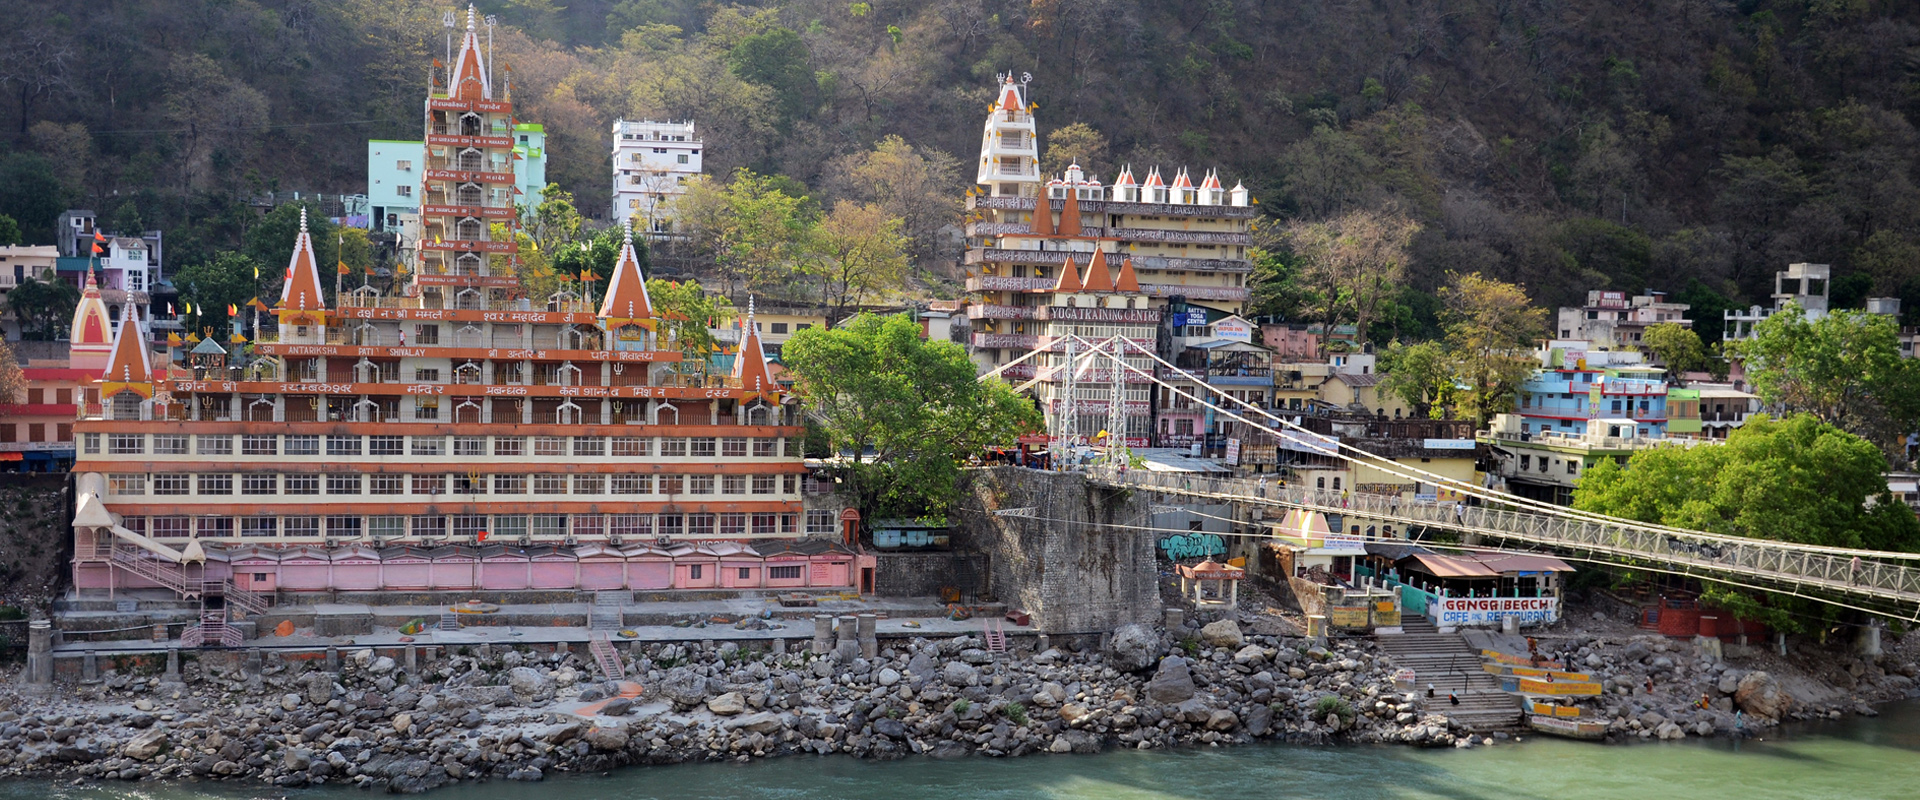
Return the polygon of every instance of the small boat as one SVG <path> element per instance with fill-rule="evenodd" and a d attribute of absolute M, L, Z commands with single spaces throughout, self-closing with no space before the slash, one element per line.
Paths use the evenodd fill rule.
<path fill-rule="evenodd" d="M 1607 732 L 1609 724 L 1605 722 L 1593 722 L 1581 721 L 1577 719 L 1532 714 L 1528 716 L 1529 726 L 1540 733 L 1576 739 L 1595 740 L 1603 738 Z"/>

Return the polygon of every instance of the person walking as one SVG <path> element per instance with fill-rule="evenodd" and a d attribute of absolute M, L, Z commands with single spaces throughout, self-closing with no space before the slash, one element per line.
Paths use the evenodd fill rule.
<path fill-rule="evenodd" d="M 1857 585 L 1859 581 L 1859 577 L 1862 570 L 1862 562 L 1859 556 L 1855 555 L 1851 560 L 1850 565 L 1850 583 Z"/>

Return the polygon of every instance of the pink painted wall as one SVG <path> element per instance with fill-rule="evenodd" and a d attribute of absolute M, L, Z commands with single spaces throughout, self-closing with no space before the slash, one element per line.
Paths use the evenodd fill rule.
<path fill-rule="evenodd" d="M 581 560 L 579 564 L 579 588 L 585 590 L 613 589 L 624 588 L 626 579 L 624 559 L 595 557 Z"/>
<path fill-rule="evenodd" d="M 720 579 L 722 587 L 733 588 L 760 588 L 763 584 L 762 561 L 730 558 L 722 560 L 720 568 Z M 744 569 L 746 577 L 741 577 Z"/>
<path fill-rule="evenodd" d="M 388 561 L 383 564 L 382 577 L 383 588 L 394 589 L 425 589 L 431 587 L 431 562 L 409 560 L 405 562 Z"/>
<path fill-rule="evenodd" d="M 571 559 L 564 561 L 533 561 L 532 568 L 531 588 L 537 589 L 562 588 L 573 588 L 577 586 L 576 579 L 577 563 Z"/>
<path fill-rule="evenodd" d="M 333 580 L 336 588 L 344 590 L 376 590 L 380 588 L 380 564 L 376 561 L 344 561 L 333 564 Z"/>
<path fill-rule="evenodd" d="M 673 584 L 673 565 L 671 561 L 655 559 L 629 560 L 626 565 L 628 587 L 634 589 L 661 589 L 670 588 Z"/>
<path fill-rule="evenodd" d="M 471 559 L 441 559 L 433 562 L 431 566 L 431 574 L 432 586 L 437 589 L 470 589 L 476 585 L 477 562 Z"/>
<path fill-rule="evenodd" d="M 330 564 L 326 562 L 316 562 L 302 559 L 297 561 L 284 561 L 280 563 L 279 580 L 281 589 L 296 591 L 326 590 L 330 584 Z"/>
<path fill-rule="evenodd" d="M 502 557 L 484 560 L 481 564 L 481 588 L 492 590 L 518 590 L 528 588 L 530 583 L 530 562 L 524 558 Z"/>
<path fill-rule="evenodd" d="M 674 563 L 674 578 L 673 587 L 677 589 L 712 588 L 718 586 L 717 561 L 709 557 L 705 559 L 677 559 Z"/>

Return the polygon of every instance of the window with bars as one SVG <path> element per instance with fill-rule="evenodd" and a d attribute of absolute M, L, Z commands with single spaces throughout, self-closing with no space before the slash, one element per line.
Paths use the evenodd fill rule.
<path fill-rule="evenodd" d="M 746 494 L 746 476 L 733 474 L 722 476 L 722 483 L 721 490 L 723 494 L 734 495 Z"/>
<path fill-rule="evenodd" d="M 714 458 L 716 452 L 715 439 L 703 437 L 689 439 L 689 456 L 697 458 Z"/>
<path fill-rule="evenodd" d="M 146 494 L 147 475 L 138 473 L 128 474 L 109 474 L 109 494 L 119 496 L 138 496 Z"/>
<path fill-rule="evenodd" d="M 792 495 L 798 493 L 799 479 L 799 475 L 788 474 L 781 476 L 784 494 Z"/>
<path fill-rule="evenodd" d="M 675 537 L 682 535 L 683 529 L 683 516 L 679 514 L 659 514 L 654 517 L 655 529 L 660 536 Z"/>
<path fill-rule="evenodd" d="M 278 493 L 278 475 L 270 473 L 262 474 L 244 474 L 241 479 L 241 495 L 273 495 Z"/>
<path fill-rule="evenodd" d="M 446 476 L 438 474 L 416 474 L 411 476 L 412 494 L 421 495 L 435 495 L 446 494 Z"/>
<path fill-rule="evenodd" d="M 721 440 L 721 456 L 729 458 L 744 458 L 748 454 L 746 438 L 729 437 Z"/>
<path fill-rule="evenodd" d="M 660 441 L 660 457 L 685 457 L 687 453 L 687 440 L 683 438 L 671 437 L 663 437 Z"/>
<path fill-rule="evenodd" d="M 373 435 L 368 438 L 368 455 L 379 456 L 397 456 L 405 454 L 405 437 L 397 435 Z"/>
<path fill-rule="evenodd" d="M 284 454 L 288 456 L 308 456 L 319 455 L 319 435 L 287 435 L 284 441 Z"/>
<path fill-rule="evenodd" d="M 779 440 L 771 438 L 758 438 L 753 440 L 753 456 L 762 458 L 777 456 Z"/>
<path fill-rule="evenodd" d="M 534 494 L 563 494 L 567 493 L 568 476 L 564 475 L 541 474 L 533 476 L 532 487 Z"/>
<path fill-rule="evenodd" d="M 770 475 L 754 475 L 752 480 L 753 484 L 753 494 L 760 495 L 768 495 L 775 493 L 776 481 L 776 476 Z"/>
<path fill-rule="evenodd" d="M 424 538 L 445 536 L 447 531 L 447 517 L 439 515 L 416 515 L 411 518 L 411 528 L 413 536 Z"/>
<path fill-rule="evenodd" d="M 573 480 L 573 493 L 579 495 L 597 495 L 605 493 L 606 476 L 597 474 L 588 474 L 586 475 L 574 475 Z"/>
<path fill-rule="evenodd" d="M 650 455 L 650 449 L 651 439 L 644 437 L 614 437 L 611 441 L 611 455 L 615 457 L 646 457 Z"/>
<path fill-rule="evenodd" d="M 801 437 L 790 437 L 785 440 L 785 448 L 782 454 L 786 457 L 795 458 L 802 456 L 804 452 L 804 439 Z"/>
<path fill-rule="evenodd" d="M 778 515 L 769 513 L 757 513 L 751 515 L 751 532 L 755 535 L 771 535 L 777 533 Z"/>
<path fill-rule="evenodd" d="M 455 436 L 453 440 L 453 455 L 458 456 L 479 457 L 486 455 L 486 438 L 482 436 Z"/>
<path fill-rule="evenodd" d="M 325 518 L 326 524 L 326 533 L 327 537 L 347 539 L 357 538 L 361 535 L 362 527 L 362 521 L 359 516 L 351 515 L 330 515 Z"/>
<path fill-rule="evenodd" d="M 441 436 L 411 436 L 412 456 L 439 456 L 444 455 L 445 437 Z"/>
<path fill-rule="evenodd" d="M 320 478 L 316 475 L 285 475 L 283 483 L 283 493 L 289 495 L 316 495 L 320 493 Z"/>
<path fill-rule="evenodd" d="M 152 491 L 153 495 L 187 495 L 190 491 L 190 481 L 187 475 L 154 475 Z"/>
<path fill-rule="evenodd" d="M 191 534 L 191 519 L 184 516 L 163 516 L 150 519 L 151 535 L 155 538 L 188 538 Z"/>
<path fill-rule="evenodd" d="M 485 494 L 487 489 L 488 477 L 484 475 L 472 474 L 455 474 L 451 476 L 452 488 L 452 493 L 459 495 L 472 495 Z"/>
<path fill-rule="evenodd" d="M 361 494 L 362 477 L 358 474 L 331 474 L 326 477 L 327 489 L 327 495 L 357 495 Z"/>
<path fill-rule="evenodd" d="M 527 490 L 527 479 L 525 475 L 513 474 L 495 474 L 493 478 L 493 493 L 511 495 L 525 494 Z"/>
<path fill-rule="evenodd" d="M 605 530 L 603 518 L 597 514 L 577 514 L 570 516 L 569 522 L 573 534 L 578 537 L 598 537 L 604 535 Z"/>
<path fill-rule="evenodd" d="M 687 523 L 687 536 L 708 537 L 713 536 L 715 524 L 715 516 L 711 514 L 689 514 L 686 519 Z"/>
<path fill-rule="evenodd" d="M 715 485 L 714 475 L 693 475 L 688 477 L 688 493 L 698 495 L 709 495 L 714 493 Z"/>
<path fill-rule="evenodd" d="M 397 495 L 404 494 L 406 486 L 406 476 L 402 475 L 377 474 L 368 476 L 368 493 L 375 495 Z"/>
<path fill-rule="evenodd" d="M 489 518 L 485 515 L 455 515 L 450 517 L 451 533 L 458 538 L 475 538 L 483 531 L 487 531 Z M 524 531 L 525 517 L 508 515 L 496 518 L 505 526 L 508 520 L 517 520 L 517 526 L 520 531 Z M 516 537 L 523 534 L 515 533 L 511 535 Z M 499 532 L 505 534 L 504 526 Z"/>
<path fill-rule="evenodd" d="M 534 456 L 566 456 L 566 437 L 548 436 L 534 437 Z"/>
<path fill-rule="evenodd" d="M 799 580 L 802 576 L 802 568 L 796 564 L 787 566 L 767 566 L 767 575 L 769 580 Z"/>
<path fill-rule="evenodd" d="M 567 530 L 567 515 L 559 514 L 531 514 L 528 530 L 535 536 L 554 537 L 564 536 Z"/>
<path fill-rule="evenodd" d="M 278 518 L 271 516 L 257 516 L 241 518 L 240 536 L 244 537 L 261 538 L 278 536 Z"/>
<path fill-rule="evenodd" d="M 283 519 L 283 534 L 287 537 L 319 537 L 321 533 L 321 518 L 317 516 L 290 516 Z"/>
<path fill-rule="evenodd" d="M 780 515 L 781 534 L 797 534 L 799 531 L 799 515 L 792 513 L 784 513 Z"/>
<path fill-rule="evenodd" d="M 326 451 L 328 456 L 357 456 L 361 454 L 362 448 L 362 437 L 357 435 L 327 435 L 326 440 Z"/>
<path fill-rule="evenodd" d="M 524 455 L 525 449 L 525 437 L 511 436 L 496 436 L 493 440 L 494 456 L 503 456 L 516 457 Z"/>
<path fill-rule="evenodd" d="M 384 539 L 402 537 L 406 535 L 407 518 L 403 516 L 372 516 L 367 519 L 367 530 L 369 534 L 377 539 Z"/>
<path fill-rule="evenodd" d="M 153 438 L 153 454 L 158 455 L 185 455 L 189 453 L 188 446 L 189 436 L 182 434 L 155 434 Z"/>
<path fill-rule="evenodd" d="M 199 455 L 231 455 L 233 451 L 233 438 L 229 435 L 200 435 L 196 437 L 197 451 Z"/>
<path fill-rule="evenodd" d="M 728 513 L 719 515 L 719 535 L 724 536 L 735 536 L 744 535 L 746 531 L 746 515 L 739 513 Z"/>
<path fill-rule="evenodd" d="M 196 535 L 201 538 L 220 537 L 229 537 L 233 535 L 234 527 L 234 519 L 229 517 L 200 517 L 195 520 Z"/>
<path fill-rule="evenodd" d="M 685 492 L 684 475 L 659 475 L 658 480 L 658 493 L 668 495 L 678 495 Z"/>
<path fill-rule="evenodd" d="M 196 494 L 203 495 L 231 495 L 233 491 L 233 476 L 229 474 L 199 474 L 197 478 Z"/>
<path fill-rule="evenodd" d="M 242 454 L 252 456 L 270 456 L 278 454 L 278 436 L 270 434 L 247 434 L 242 436 Z"/>
<path fill-rule="evenodd" d="M 648 494 L 652 492 L 653 476 L 649 475 L 621 475 L 617 474 L 610 476 L 610 494 Z"/>
<path fill-rule="evenodd" d="M 652 515 L 638 514 L 615 514 L 608 517 L 608 531 L 609 535 L 643 537 L 652 535 Z"/>
<path fill-rule="evenodd" d="M 145 438 L 143 434 L 128 434 L 114 433 L 108 435 L 108 454 L 120 455 L 144 454 Z"/>
<path fill-rule="evenodd" d="M 831 534 L 835 532 L 835 516 L 832 511 L 815 509 L 806 511 L 806 532 L 810 535 L 816 535 Z"/>
<path fill-rule="evenodd" d="M 574 437 L 573 448 L 573 455 L 577 457 L 600 457 L 606 455 L 606 437 L 586 436 Z"/>

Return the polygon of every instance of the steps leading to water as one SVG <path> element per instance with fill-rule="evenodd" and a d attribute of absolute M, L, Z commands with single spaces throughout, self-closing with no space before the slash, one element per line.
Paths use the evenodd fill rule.
<path fill-rule="evenodd" d="M 1414 670 L 1416 686 L 1425 710 L 1445 714 L 1472 730 L 1490 730 L 1517 726 L 1521 720 L 1520 706 L 1514 696 L 1500 690 L 1498 680 L 1483 669 L 1481 656 L 1459 633 L 1442 633 L 1424 616 L 1405 614 L 1402 618 L 1402 634 L 1376 635 L 1376 641 L 1397 667 Z M 1449 694 L 1459 700 L 1458 706 L 1450 702 Z M 1430 685 L 1435 696 L 1425 697 Z"/>

